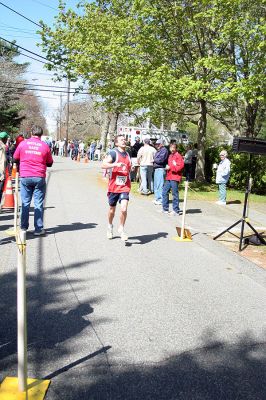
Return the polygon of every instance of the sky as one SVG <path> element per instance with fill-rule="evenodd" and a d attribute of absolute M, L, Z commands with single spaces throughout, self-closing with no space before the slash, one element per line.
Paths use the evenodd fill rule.
<path fill-rule="evenodd" d="M 55 17 L 58 13 L 58 0 L 3 0 L 0 4 L 0 37 L 11 41 L 16 40 L 16 44 L 45 57 L 45 53 L 42 52 L 40 47 L 37 47 L 37 43 L 40 42 L 40 37 L 36 32 L 39 28 L 31 22 L 16 14 L 2 5 L 2 3 L 37 23 L 42 19 L 47 25 L 52 26 Z M 21 55 L 15 59 L 19 62 L 30 62 L 27 72 L 24 76 L 28 83 L 39 85 L 48 85 L 65 86 L 68 84 L 64 81 L 55 83 L 52 79 L 53 74 L 45 69 L 43 64 Z M 36 92 L 44 106 L 44 110 L 48 128 L 51 133 L 56 131 L 56 116 L 60 101 L 60 94 L 49 92 Z M 65 0 L 66 8 L 74 8 L 79 0 Z M 66 94 L 63 94 L 63 105 L 66 100 Z M 36 57 L 24 51 L 22 52 L 33 57 Z"/>

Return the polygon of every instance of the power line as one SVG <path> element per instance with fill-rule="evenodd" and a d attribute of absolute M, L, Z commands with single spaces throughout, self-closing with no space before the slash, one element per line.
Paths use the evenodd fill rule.
<path fill-rule="evenodd" d="M 24 36 L 18 35 L 20 36 L 16 35 L 12 35 L 8 34 L 9 37 L 16 38 L 23 38 L 36 39 L 34 37 L 30 36 Z"/>
<path fill-rule="evenodd" d="M 45 7 L 49 8 L 53 10 L 57 11 L 59 10 L 53 7 L 43 3 L 37 0 L 30 0 L 33 2 L 41 5 Z"/>
<path fill-rule="evenodd" d="M 49 62 L 50 61 L 46 58 L 42 56 L 37 54 L 37 53 L 31 51 L 21 46 L 17 45 L 17 44 L 10 41 L 0 36 L 0 39 L 5 41 L 16 47 L 21 49 L 27 52 L 29 52 L 29 53 L 41 58 Z"/>
<path fill-rule="evenodd" d="M 4 86 L 0 85 L 0 88 L 7 89 L 13 89 L 25 91 L 26 90 L 38 91 L 43 92 L 41 91 L 45 92 L 60 93 L 64 93 L 77 94 L 76 92 L 64 90 L 65 91 L 61 90 L 44 89 L 32 88 L 22 88 L 24 87 L 19 88 L 15 86 Z M 85 92 L 81 93 L 84 94 L 89 94 L 91 93 Z"/>
<path fill-rule="evenodd" d="M 28 71 L 23 74 L 31 73 L 29 74 L 43 75 L 47 76 L 52 77 L 52 71 L 50 75 L 50 73 L 40 72 L 32 71 Z"/>
<path fill-rule="evenodd" d="M 33 33 L 37 34 L 36 31 L 37 30 L 31 29 L 26 29 L 13 26 L 9 25 L 2 21 L 0 21 L 0 24 L 4 26 L 7 29 L 9 29 L 21 31 L 27 31 L 29 33 Z"/>
<path fill-rule="evenodd" d="M 61 86 L 49 85 L 37 84 L 25 83 L 15 82 L 1 81 L 1 83 L 6 84 L 16 85 L 33 86 L 41 87 L 50 88 L 50 87 L 58 89 L 66 89 L 66 86 Z M 72 88 L 72 90 L 79 90 L 79 88 Z"/>
<path fill-rule="evenodd" d="M 20 52 L 19 55 L 21 55 L 29 58 L 39 62 L 43 64 L 47 64 L 43 61 L 42 61 L 30 56 Z"/>
<path fill-rule="evenodd" d="M 34 21 L 28 18 L 22 14 L 18 12 L 12 8 L 8 6 L 1 2 L 0 1 L 0 5 L 4 6 L 5 7 L 18 15 L 32 23 L 37 26 L 41 28 L 42 28 L 42 26 Z"/>
<path fill-rule="evenodd" d="M 46 64 L 46 62 L 40 60 L 30 56 L 21 52 L 19 52 L 17 56 L 21 55 L 29 58 L 39 62 L 43 64 Z M 9 49 L 9 47 L 4 45 L 5 44 L 1 44 L 7 49 Z"/>

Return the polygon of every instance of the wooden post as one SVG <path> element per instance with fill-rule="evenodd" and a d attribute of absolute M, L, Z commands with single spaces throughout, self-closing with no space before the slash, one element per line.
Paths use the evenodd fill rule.
<path fill-rule="evenodd" d="M 18 248 L 17 283 L 17 330 L 18 340 L 17 344 L 18 350 L 18 388 L 20 392 L 25 392 L 27 389 L 27 328 L 26 305 L 26 232 L 19 230 L 17 233 Z"/>
<path fill-rule="evenodd" d="M 184 193 L 183 210 L 182 220 L 181 231 L 181 238 L 183 241 L 184 237 L 185 220 L 186 210 L 187 199 L 188 187 L 188 183 L 189 185 L 188 181 L 185 181 L 185 189 Z"/>

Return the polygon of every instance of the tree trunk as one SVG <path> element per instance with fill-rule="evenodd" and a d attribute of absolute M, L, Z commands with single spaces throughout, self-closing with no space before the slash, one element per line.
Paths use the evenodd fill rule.
<path fill-rule="evenodd" d="M 246 129 L 246 136 L 249 137 L 254 137 L 256 136 L 255 127 L 257 115 L 258 108 L 259 102 L 257 101 L 253 104 L 247 103 L 245 109 Z"/>
<path fill-rule="evenodd" d="M 111 118 L 112 115 L 111 114 L 106 112 L 105 114 L 104 123 L 102 127 L 101 134 L 100 142 L 102 146 L 102 151 L 104 152 L 106 151 L 107 141 L 107 136 L 110 128 Z"/>
<path fill-rule="evenodd" d="M 207 118 L 207 105 L 205 100 L 200 100 L 200 116 L 198 122 L 198 155 L 197 160 L 196 175 L 196 179 L 201 182 L 205 181 L 205 152 L 206 140 Z"/>
<path fill-rule="evenodd" d="M 119 113 L 117 112 L 111 114 L 111 122 L 109 128 L 109 133 L 110 137 L 111 135 L 115 135 L 117 131 L 117 126 L 119 115 Z"/>

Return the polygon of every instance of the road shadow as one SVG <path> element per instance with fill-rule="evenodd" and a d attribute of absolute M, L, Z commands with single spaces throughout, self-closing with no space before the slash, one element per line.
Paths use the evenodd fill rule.
<path fill-rule="evenodd" d="M 186 212 L 186 214 L 197 214 L 202 213 L 202 210 L 200 209 L 187 209 Z"/>
<path fill-rule="evenodd" d="M 241 204 L 243 203 L 239 200 L 230 200 L 232 201 L 227 201 L 226 204 L 228 205 L 237 204 Z"/>
<path fill-rule="evenodd" d="M 129 240 L 128 245 L 135 245 L 145 244 L 149 243 L 155 240 L 158 240 L 162 238 L 166 238 L 168 235 L 168 233 L 166 232 L 158 232 L 160 233 L 144 235 L 129 237 Z"/>
<path fill-rule="evenodd" d="M 9 213 L 2 213 L 1 211 L 0 218 L 0 222 L 3 220 L 12 220 L 14 219 L 14 215 Z"/>
<path fill-rule="evenodd" d="M 61 232 L 74 231 L 97 228 L 95 227 L 99 224 L 95 223 L 84 223 L 76 222 L 66 225 L 58 225 L 55 227 L 53 227 L 45 229 L 46 233 L 49 234 L 53 234 Z"/>
<path fill-rule="evenodd" d="M 66 286 L 66 280 L 62 278 L 62 267 L 55 267 L 49 274 L 35 275 L 27 273 L 27 303 L 28 349 L 30 354 L 34 353 L 38 354 L 42 353 L 43 357 L 47 356 L 51 359 L 59 360 L 64 354 L 71 354 L 71 350 L 64 344 L 70 339 L 78 335 L 87 328 L 91 326 L 90 316 L 94 311 L 95 306 L 97 306 L 103 301 L 103 297 L 90 297 L 85 301 L 81 302 L 73 301 L 71 305 L 62 303 L 62 296 L 65 296 L 66 290 L 69 292 L 69 296 L 73 296 L 73 288 L 75 288 L 75 293 L 79 293 L 79 285 L 84 285 L 84 281 L 76 278 L 72 280 Z M 12 371 L 16 368 L 17 336 L 17 276 L 16 271 L 0 275 L 0 311 L 1 315 L 0 334 L 0 371 Z M 65 265 L 66 270 L 86 267 L 95 260 Z M 93 323 L 94 328 L 99 324 L 108 322 L 108 320 L 94 318 Z M 93 328 L 91 328 L 90 334 L 93 334 Z M 90 278 L 86 278 L 87 285 Z"/>
<path fill-rule="evenodd" d="M 80 399 L 115 400 L 264 400 L 266 396 L 265 380 L 266 376 L 266 361 L 265 357 L 266 341 L 259 341 L 247 333 L 234 343 L 230 343 L 215 339 L 209 332 L 202 346 L 182 353 L 171 354 L 166 358 L 154 364 L 142 364 L 112 363 L 112 375 L 103 374 L 100 369 L 100 365 L 89 372 L 85 369 L 75 369 L 53 381 L 53 388 L 66 400 Z M 93 381 L 91 381 L 90 373 L 93 373 Z M 70 385 L 76 380 L 77 385 Z M 48 399 L 57 399 L 52 396 Z M 156 352 L 156 343 L 154 348 Z"/>
<path fill-rule="evenodd" d="M 64 225 L 57 225 L 56 227 L 46 228 L 45 229 L 45 235 L 42 235 L 42 237 L 50 234 L 54 234 L 62 232 L 74 231 L 90 229 L 97 228 L 95 227 L 99 224 L 95 223 L 83 223 L 77 222 L 72 224 Z M 0 240 L 0 244 L 3 245 L 8 244 L 15 240 L 14 237 L 5 237 Z M 40 236 L 34 236 L 34 231 L 28 231 L 27 234 L 27 240 L 31 240 L 40 238 Z M 4 229 L 2 230 L 6 230 L 9 228 L 13 226 L 14 225 L 3 225 Z M 2 229 L 0 225 L 1 231 Z"/>
<path fill-rule="evenodd" d="M 50 380 L 66 372 L 75 367 L 79 366 L 85 362 L 103 353 L 105 353 L 105 355 L 110 348 L 111 350 L 111 346 L 105 346 L 100 349 L 90 354 L 75 361 L 64 366 L 45 376 L 43 379 L 48 379 Z"/>

